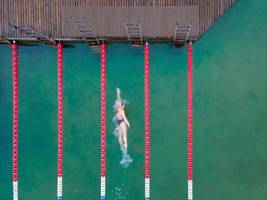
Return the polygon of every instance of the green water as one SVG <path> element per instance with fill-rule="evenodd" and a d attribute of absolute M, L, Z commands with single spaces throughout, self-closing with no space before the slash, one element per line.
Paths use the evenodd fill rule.
<path fill-rule="evenodd" d="M 265 199 L 267 195 L 267 175 L 264 171 L 267 167 L 267 108 L 265 104 L 267 100 L 267 40 L 266 36 L 267 0 L 252 1 L 248 0 L 239 0 L 194 46 L 194 198 L 200 200 L 214 199 L 218 200 L 233 199 L 238 200 Z M 37 199 L 41 200 L 56 199 L 57 157 L 57 80 L 56 49 L 42 45 L 38 46 L 19 46 L 19 195 L 22 200 Z M 143 86 L 143 49 L 132 49 L 129 45 L 108 45 L 107 50 L 107 200 L 136 200 L 143 199 L 144 193 L 143 153 L 144 149 Z M 151 195 L 153 200 L 174 199 L 187 199 L 187 53 L 186 49 L 176 49 L 168 45 L 151 45 L 151 163 Z M 100 148 L 99 144 L 100 126 L 100 67 L 99 58 L 90 52 L 86 45 L 77 45 L 64 49 L 64 143 L 63 196 L 65 200 L 82 199 L 99 199 L 100 186 Z M 0 46 L 0 200 L 12 199 L 12 80 L 11 52 L 8 46 Z M 129 152 L 134 161 L 126 170 L 119 165 L 120 157 L 119 145 L 113 135 L 112 108 L 115 98 L 115 90 L 117 86 L 121 88 L 123 97 L 129 100 L 127 112 L 131 125 L 129 132 Z"/>

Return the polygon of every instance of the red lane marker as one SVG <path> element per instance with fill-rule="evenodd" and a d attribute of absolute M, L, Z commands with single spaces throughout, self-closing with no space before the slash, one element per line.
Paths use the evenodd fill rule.
<path fill-rule="evenodd" d="M 145 103 L 144 107 L 145 123 L 145 178 L 150 178 L 150 75 L 149 56 L 150 52 L 149 51 L 149 46 L 146 42 L 145 46 L 145 50 L 144 61 L 145 59 L 144 68 L 144 99 Z"/>
<path fill-rule="evenodd" d="M 106 46 L 107 45 L 103 44 L 101 46 L 101 176 L 104 177 L 105 177 L 106 173 Z"/>
<path fill-rule="evenodd" d="M 188 179 L 191 180 L 192 180 L 193 173 L 192 170 L 192 160 L 193 156 L 192 147 L 192 110 L 192 81 L 193 83 L 192 76 L 192 43 L 190 43 L 188 47 Z"/>
<path fill-rule="evenodd" d="M 63 72 L 62 57 L 63 51 L 62 44 L 58 42 L 57 47 L 58 65 L 58 177 L 62 177 L 62 168 L 63 150 Z"/>
<path fill-rule="evenodd" d="M 12 49 L 12 55 L 13 75 L 13 181 L 17 182 L 18 180 L 18 47 L 16 43 L 15 43 L 11 45 Z"/>

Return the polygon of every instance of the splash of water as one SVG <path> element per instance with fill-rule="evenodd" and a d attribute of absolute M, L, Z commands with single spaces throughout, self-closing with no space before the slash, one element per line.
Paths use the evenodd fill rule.
<path fill-rule="evenodd" d="M 125 186 L 123 185 L 119 186 L 116 186 L 115 189 L 112 190 L 113 195 L 115 196 L 115 200 L 125 200 L 127 199 L 127 195 L 124 191 L 123 187 Z"/>
<path fill-rule="evenodd" d="M 122 161 L 121 159 L 120 164 L 125 168 L 127 168 L 130 164 L 131 162 L 132 164 L 133 160 L 127 152 L 123 152 L 122 155 Z"/>

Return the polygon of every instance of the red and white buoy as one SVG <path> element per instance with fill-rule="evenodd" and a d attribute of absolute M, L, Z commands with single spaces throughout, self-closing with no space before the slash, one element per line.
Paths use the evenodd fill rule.
<path fill-rule="evenodd" d="M 149 47 L 148 43 L 146 43 L 144 49 L 144 112 L 145 124 L 144 122 L 145 128 L 145 167 L 144 165 L 145 171 L 145 200 L 149 200 L 150 198 L 150 74 L 149 55 Z"/>
<path fill-rule="evenodd" d="M 18 200 L 18 47 L 14 40 L 12 46 L 12 57 L 13 75 L 13 200 Z"/>
<path fill-rule="evenodd" d="M 103 42 L 103 44 L 101 44 L 101 137 L 100 135 L 101 143 L 101 170 L 101 185 L 100 198 L 101 200 L 105 200 L 106 182 L 106 46 Z"/>
<path fill-rule="evenodd" d="M 63 66 L 62 62 L 63 52 L 62 44 L 58 42 L 57 46 L 58 66 L 58 168 L 57 187 L 57 200 L 62 200 L 62 170 L 63 152 Z"/>
<path fill-rule="evenodd" d="M 193 171 L 192 169 L 193 153 L 192 149 L 193 145 L 193 134 L 192 136 L 193 123 L 192 119 L 193 115 L 192 111 L 193 107 L 192 102 L 192 97 L 193 99 L 192 93 L 193 79 L 192 75 L 193 71 L 192 64 L 192 42 L 190 42 L 188 48 L 188 200 L 192 200 L 193 198 Z"/>

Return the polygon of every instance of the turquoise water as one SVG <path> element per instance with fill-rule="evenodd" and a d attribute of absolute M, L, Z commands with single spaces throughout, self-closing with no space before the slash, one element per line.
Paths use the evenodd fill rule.
<path fill-rule="evenodd" d="M 267 14 L 267 2 L 263 0 L 254 1 L 240 0 L 194 45 L 194 126 L 194 199 L 236 199 L 249 200 L 259 198 L 264 199 L 267 195 L 267 176 L 265 172 L 267 165 L 267 108 L 265 104 L 267 100 L 267 56 L 266 22 Z M 36 46 L 19 46 L 19 193 L 21 200 L 36 199 L 44 200 L 56 198 L 57 156 L 57 81 L 56 48 L 42 45 Z M 143 86 L 143 49 L 135 49 L 127 45 L 108 45 L 107 50 L 107 198 L 113 200 L 128 200 L 143 199 L 144 193 L 143 153 L 144 149 Z M 151 195 L 153 200 L 172 199 L 187 199 L 187 53 L 186 48 L 176 49 L 169 45 L 160 45 L 152 44 L 151 49 L 151 167 Z M 64 49 L 64 144 L 63 195 L 65 200 L 82 199 L 99 199 L 100 183 L 100 140 L 100 62 L 98 57 L 91 53 L 86 45 L 74 45 Z M 0 45 L 0 199 L 12 199 L 12 194 L 12 72 L 10 47 Z M 112 106 L 115 100 L 115 89 L 118 85 L 121 89 L 123 98 L 128 99 L 130 103 L 127 107 L 127 114 L 131 124 L 129 132 L 129 152 L 134 161 L 126 170 L 119 165 L 121 155 L 118 142 L 112 133 L 114 127 L 112 123 L 113 110 Z"/>

